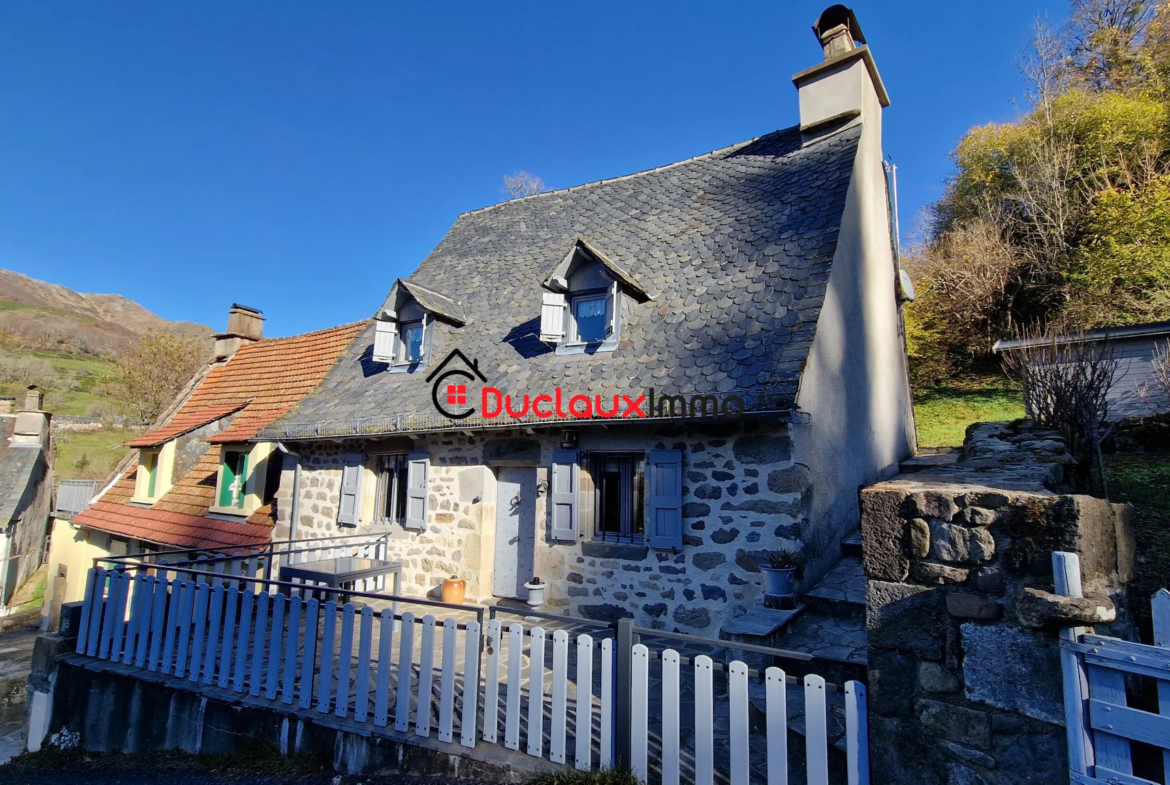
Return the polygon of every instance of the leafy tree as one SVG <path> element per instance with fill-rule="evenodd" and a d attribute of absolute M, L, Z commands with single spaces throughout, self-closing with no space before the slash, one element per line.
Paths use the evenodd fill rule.
<path fill-rule="evenodd" d="M 210 347 L 206 339 L 175 332 L 158 332 L 143 336 L 135 346 L 121 353 L 115 361 L 117 376 L 106 385 L 106 389 L 125 415 L 143 424 L 150 424 L 156 420 L 183 387 L 210 358 Z"/>
<path fill-rule="evenodd" d="M 1153 319 L 1170 300 L 1170 216 L 1170 38 L 1170 0 L 1073 0 L 1069 22 L 1061 32 L 1038 27 L 1022 67 L 1031 84 L 1028 107 L 1017 121 L 976 126 L 965 135 L 952 154 L 956 168 L 942 199 L 935 205 L 926 243 L 907 256 L 922 295 L 907 311 L 908 339 L 916 382 L 932 383 L 987 362 L 991 343 L 1027 323 L 1074 330 Z"/>

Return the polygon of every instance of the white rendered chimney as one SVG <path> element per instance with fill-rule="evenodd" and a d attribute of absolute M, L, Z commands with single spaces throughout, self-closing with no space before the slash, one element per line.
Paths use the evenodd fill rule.
<path fill-rule="evenodd" d="M 854 12 L 844 5 L 832 5 L 823 12 L 812 28 L 825 54 L 822 62 L 795 75 L 793 80 L 798 89 L 801 131 L 806 144 L 815 141 L 822 136 L 859 120 L 874 127 L 880 137 L 880 110 L 890 104 L 889 99 Z"/>

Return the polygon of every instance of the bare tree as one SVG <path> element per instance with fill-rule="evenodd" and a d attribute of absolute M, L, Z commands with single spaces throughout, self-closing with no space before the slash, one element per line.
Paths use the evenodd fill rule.
<path fill-rule="evenodd" d="M 210 346 L 207 339 L 175 332 L 159 332 L 143 336 L 136 347 L 122 353 L 116 360 L 117 377 L 105 388 L 127 416 L 144 424 L 152 423 L 173 399 L 178 392 L 210 358 Z"/>
<path fill-rule="evenodd" d="M 1027 50 L 1019 57 L 1018 65 L 1028 86 L 1027 95 L 1030 104 L 1044 115 L 1048 123 L 1052 125 L 1052 106 L 1055 99 L 1067 88 L 1069 80 L 1069 59 L 1066 53 L 1066 46 L 1060 35 L 1054 31 L 1045 19 L 1037 18 L 1034 23 Z"/>
<path fill-rule="evenodd" d="M 1170 401 L 1170 342 L 1156 346 L 1152 360 L 1152 368 L 1155 381 L 1165 401 Z M 1143 395 L 1149 405 L 1151 396 L 1150 391 L 1144 390 Z"/>
<path fill-rule="evenodd" d="M 540 193 L 545 190 L 545 185 L 541 178 L 529 172 L 521 170 L 503 177 L 503 186 L 501 190 L 511 199 L 520 198 Z"/>
<path fill-rule="evenodd" d="M 1023 340 L 1023 346 L 1004 351 L 1003 362 L 1006 372 L 1022 384 L 1027 412 L 1042 424 L 1060 432 L 1087 477 L 1088 467 L 1093 460 L 1100 462 L 1099 449 L 1102 427 L 1109 414 L 1108 395 L 1113 385 L 1118 363 L 1109 341 L 1088 340 L 1083 333 L 1058 337 L 1055 330 L 1045 332 L 1039 326 L 1016 331 L 1016 337 Z"/>
<path fill-rule="evenodd" d="M 1138 48 L 1154 17 L 1157 4 L 1154 0 L 1073 0 L 1069 23 L 1071 54 L 1080 76 L 1090 88 L 1098 90 L 1132 86 L 1143 77 Z"/>

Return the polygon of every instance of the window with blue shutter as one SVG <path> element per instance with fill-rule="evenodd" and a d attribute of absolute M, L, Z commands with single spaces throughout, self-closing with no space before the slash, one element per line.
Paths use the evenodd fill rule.
<path fill-rule="evenodd" d="M 408 529 L 424 530 L 427 524 L 428 504 L 428 488 L 429 454 L 419 452 L 412 452 L 407 457 L 407 483 L 406 516 L 403 526 Z"/>
<path fill-rule="evenodd" d="M 354 527 L 358 525 L 360 516 L 361 484 L 363 469 L 363 456 L 359 453 L 348 453 L 343 458 L 343 467 L 337 519 L 338 526 Z"/>
<path fill-rule="evenodd" d="M 647 524 L 648 541 L 651 548 L 681 550 L 683 545 L 682 489 L 682 455 L 680 451 L 670 450 L 652 450 L 649 454 L 646 471 L 648 477 L 649 513 Z"/>
<path fill-rule="evenodd" d="M 578 496 L 579 476 L 578 451 L 558 450 L 553 452 L 550 481 L 549 508 L 549 528 L 553 540 L 563 542 L 577 542 L 579 529 L 579 503 Z"/>

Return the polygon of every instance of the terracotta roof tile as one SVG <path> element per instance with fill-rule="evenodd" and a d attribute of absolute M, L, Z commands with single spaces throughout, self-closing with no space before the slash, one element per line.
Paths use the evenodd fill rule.
<path fill-rule="evenodd" d="M 213 370 L 176 415 L 173 422 L 214 405 L 245 399 L 249 400 L 226 430 L 209 438 L 209 442 L 218 444 L 243 442 L 253 438 L 259 430 L 283 414 L 314 389 L 367 323 L 360 322 L 316 332 L 285 338 L 263 340 L 243 347 L 224 365 Z"/>
<path fill-rule="evenodd" d="M 136 539 L 179 548 L 210 548 L 267 542 L 271 535 L 271 526 L 263 523 L 234 522 L 103 501 L 98 501 L 72 519 L 74 524 Z"/>
<path fill-rule="evenodd" d="M 139 464 L 134 460 L 122 475 L 101 497 L 102 501 L 115 503 L 128 502 L 133 496 L 136 485 L 136 471 Z"/>
<path fill-rule="evenodd" d="M 185 405 L 166 425 L 126 442 L 124 446 L 141 448 L 158 446 L 169 440 L 194 430 L 224 417 L 241 409 L 249 403 L 248 399 L 219 402 L 196 410 Z"/>
<path fill-rule="evenodd" d="M 221 458 L 221 447 L 211 446 L 203 455 L 191 470 L 168 490 L 152 507 L 157 510 L 192 515 L 206 515 L 213 504 L 218 470 Z"/>

